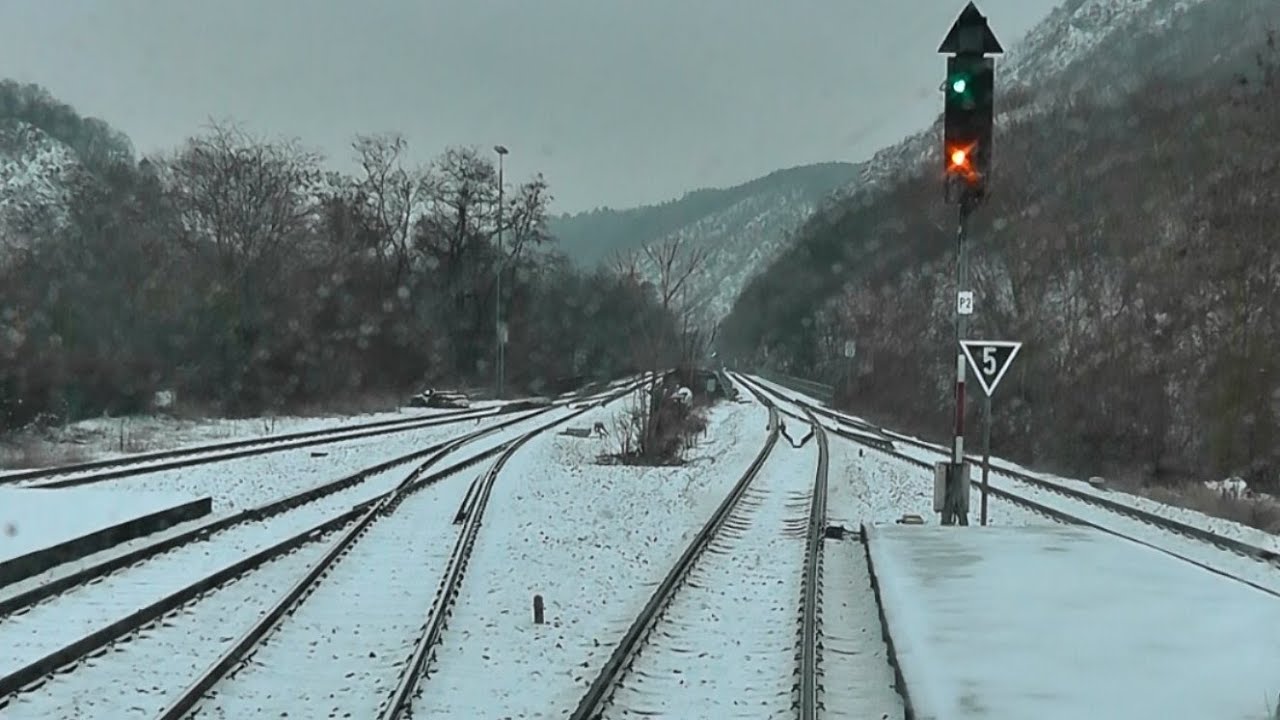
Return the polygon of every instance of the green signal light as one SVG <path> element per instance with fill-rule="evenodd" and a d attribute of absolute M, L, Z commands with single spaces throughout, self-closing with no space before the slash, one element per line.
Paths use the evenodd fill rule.
<path fill-rule="evenodd" d="M 967 88 L 967 80 L 964 78 L 958 78 L 952 82 L 952 88 L 954 92 L 964 94 Z"/>

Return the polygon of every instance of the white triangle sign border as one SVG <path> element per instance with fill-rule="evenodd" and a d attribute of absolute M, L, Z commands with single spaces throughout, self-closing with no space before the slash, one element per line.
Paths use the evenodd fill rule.
<path fill-rule="evenodd" d="M 1022 345 L 1020 341 L 965 340 L 960 343 L 964 354 L 977 378 L 979 384 L 989 397 L 993 396 L 994 391 L 1012 364 Z M 980 371 L 977 363 L 971 351 L 971 347 L 983 347 L 985 346 L 1013 348 L 1011 353 L 988 387 L 984 375 Z"/>

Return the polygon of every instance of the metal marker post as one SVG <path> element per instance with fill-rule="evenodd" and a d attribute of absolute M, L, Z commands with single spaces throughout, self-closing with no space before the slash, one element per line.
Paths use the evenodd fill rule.
<path fill-rule="evenodd" d="M 960 475 L 964 472 L 964 446 L 965 376 L 966 365 L 964 353 L 960 348 L 960 343 L 967 334 L 968 316 L 961 311 L 959 302 L 960 294 L 968 289 L 968 261 L 966 244 L 968 219 L 974 203 L 966 197 L 960 204 L 957 240 L 956 330 L 957 346 L 954 435 L 952 463 L 946 484 L 944 508 L 941 520 L 942 525 L 968 525 L 967 504 Z"/>
<path fill-rule="evenodd" d="M 1022 343 L 1015 341 L 967 340 L 961 342 L 961 350 L 975 373 L 975 377 L 984 392 L 983 450 L 982 467 L 980 524 L 986 526 L 988 519 L 988 509 L 990 458 L 990 439 L 992 418 L 991 399 L 994 391 L 1006 373 L 1021 347 Z"/>
<path fill-rule="evenodd" d="M 845 341 L 844 350 L 846 376 L 845 381 L 845 393 L 846 397 L 849 395 L 853 372 L 853 364 L 856 353 L 856 342 L 851 339 Z"/>
<path fill-rule="evenodd" d="M 507 340 L 507 334 L 502 321 L 502 274 L 504 262 L 503 247 L 503 194 L 504 190 L 503 161 L 508 151 L 505 146 L 498 145 L 493 148 L 498 155 L 498 192 L 497 215 L 497 257 L 495 281 L 495 391 L 497 400 L 504 397 L 505 369 L 505 344 Z"/>
<path fill-rule="evenodd" d="M 990 461 L 991 408 L 991 396 L 988 392 L 984 398 L 983 458 L 982 478 L 981 483 L 982 490 L 981 495 L 980 525 L 985 527 L 988 523 L 988 498 L 989 492 L 988 477 Z"/>

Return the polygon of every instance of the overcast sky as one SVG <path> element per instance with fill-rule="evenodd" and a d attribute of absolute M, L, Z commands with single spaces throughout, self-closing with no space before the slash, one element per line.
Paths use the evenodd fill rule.
<path fill-rule="evenodd" d="M 425 160 L 450 144 L 508 145 L 508 166 L 516 176 L 542 171 L 552 184 L 556 211 L 628 206 L 670 199 L 697 187 L 730 185 L 787 166 L 829 160 L 857 161 L 926 124 L 939 112 L 942 60 L 935 50 L 965 0 L 0 0 L 0 75 L 42 84 L 84 114 L 98 116 L 127 133 L 141 152 L 172 148 L 212 118 L 237 120 L 255 133 L 295 136 L 327 153 L 336 167 L 348 167 L 350 137 L 359 132 L 394 130 L 405 133 L 417 158 Z M 1057 0 L 982 0 L 979 5 L 1007 49 L 1056 4 Z"/>

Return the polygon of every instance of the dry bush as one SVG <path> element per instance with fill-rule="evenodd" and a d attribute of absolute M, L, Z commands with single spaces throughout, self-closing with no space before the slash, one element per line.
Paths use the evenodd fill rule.
<path fill-rule="evenodd" d="M 615 442 L 615 453 L 600 458 L 605 463 L 640 465 L 683 465 L 685 453 L 695 445 L 699 437 L 705 435 L 708 423 L 703 406 L 696 404 L 690 407 L 683 406 L 667 397 L 653 404 L 647 395 L 634 397 L 626 411 L 615 417 L 611 434 Z"/>
<path fill-rule="evenodd" d="M 223 414 L 214 402 L 194 399 L 187 396 L 179 396 L 178 401 L 166 412 L 169 416 L 179 420 L 203 420 L 217 418 L 221 418 Z"/>
<path fill-rule="evenodd" d="M 696 403 L 689 413 L 684 417 L 682 431 L 686 441 L 685 449 L 691 449 L 700 437 L 705 437 L 709 426 L 709 422 L 706 416 L 704 408 L 709 407 L 711 402 L 700 404 Z"/>
<path fill-rule="evenodd" d="M 303 403 L 287 408 L 289 413 L 302 417 L 352 416 L 377 413 L 394 412 L 404 405 L 408 395 L 407 393 L 376 392 L 371 391 L 357 394 L 345 394 Z"/>
<path fill-rule="evenodd" d="M 1266 498 L 1238 497 L 1195 484 L 1173 487 L 1152 486 L 1141 491 L 1142 496 L 1160 502 L 1199 511 L 1212 516 L 1240 523 L 1266 532 L 1275 533 L 1280 531 L 1280 503 Z"/>
<path fill-rule="evenodd" d="M 122 424 L 121 429 L 117 436 L 117 441 L 114 445 L 114 449 L 121 453 L 132 454 L 147 452 L 157 448 L 158 444 L 155 440 L 156 433 L 153 429 L 135 430 Z"/>
<path fill-rule="evenodd" d="M 644 429 L 648 423 L 647 400 L 643 395 L 633 395 L 625 412 L 615 415 L 612 421 L 612 427 L 607 431 L 615 444 L 615 452 L 603 459 L 612 462 L 619 462 L 638 454 L 643 441 Z"/>
<path fill-rule="evenodd" d="M 1172 485 L 1152 485 L 1143 483 L 1133 475 L 1120 477 L 1111 484 L 1115 489 L 1169 505 L 1197 511 L 1207 515 L 1232 521 L 1270 533 L 1280 532 L 1280 502 L 1266 497 L 1240 497 L 1206 487 L 1198 482 L 1189 482 Z"/>
<path fill-rule="evenodd" d="M 0 445 L 0 466 L 14 470 L 51 467 L 85 462 L 90 459 L 88 454 L 84 448 L 74 445 L 52 443 L 25 433 Z"/>

